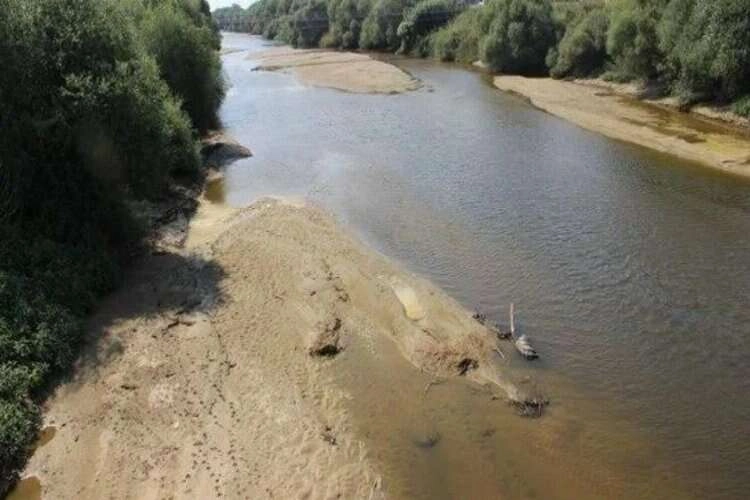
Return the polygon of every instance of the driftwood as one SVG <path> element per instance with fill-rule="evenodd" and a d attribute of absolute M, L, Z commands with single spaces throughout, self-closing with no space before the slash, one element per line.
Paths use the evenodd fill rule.
<path fill-rule="evenodd" d="M 525 334 L 521 334 L 518 338 L 515 334 L 514 319 L 514 306 L 512 302 L 510 305 L 510 329 L 511 337 L 514 338 L 514 344 L 519 353 L 527 359 L 534 359 L 538 358 L 538 355 L 534 348 L 531 346 L 529 338 Z"/>
<path fill-rule="evenodd" d="M 486 315 L 476 310 L 472 316 L 472 318 L 476 321 L 487 328 L 488 330 L 496 335 L 498 339 L 502 340 L 506 340 L 511 338 L 511 332 L 503 331 L 497 323 L 493 322 L 488 322 Z"/>

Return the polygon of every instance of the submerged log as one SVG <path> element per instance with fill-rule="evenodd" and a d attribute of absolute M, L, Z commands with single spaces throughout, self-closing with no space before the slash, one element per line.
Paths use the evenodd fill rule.
<path fill-rule="evenodd" d="M 519 353 L 527 359 L 535 359 L 539 357 L 537 353 L 531 344 L 529 338 L 524 333 L 517 338 L 515 334 L 514 317 L 514 304 L 511 302 L 509 311 L 510 319 L 510 329 L 511 337 L 514 338 L 514 344 Z"/>

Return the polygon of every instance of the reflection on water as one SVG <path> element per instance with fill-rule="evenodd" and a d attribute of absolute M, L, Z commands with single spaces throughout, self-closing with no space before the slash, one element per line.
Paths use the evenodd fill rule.
<path fill-rule="evenodd" d="M 303 86 L 286 72 L 253 72 L 245 51 L 223 57 L 231 87 L 221 116 L 231 134 L 256 154 L 227 168 L 223 190 L 228 203 L 240 206 L 266 194 L 308 198 L 326 207 L 379 250 L 439 284 L 467 306 L 480 308 L 493 320 L 504 322 L 508 303 L 516 302 L 519 322 L 543 357 L 537 364 L 508 360 L 520 371 L 539 378 L 553 399 L 547 416 L 536 421 L 520 419 L 481 389 L 454 381 L 432 388 L 422 401 L 425 380 L 404 379 L 408 368 L 348 370 L 346 379 L 358 397 L 351 408 L 365 425 L 361 431 L 387 469 L 385 481 L 403 496 L 439 497 L 584 498 L 687 498 L 745 498 L 750 476 L 750 363 L 750 185 L 694 165 L 585 131 L 488 86 L 478 74 L 428 61 L 401 59 L 397 62 L 427 83 L 422 90 L 397 96 L 356 95 Z M 262 42 L 242 35 L 229 35 L 226 45 L 256 51 Z M 439 433 L 437 445 L 427 449 L 414 446 L 415 437 Z"/>

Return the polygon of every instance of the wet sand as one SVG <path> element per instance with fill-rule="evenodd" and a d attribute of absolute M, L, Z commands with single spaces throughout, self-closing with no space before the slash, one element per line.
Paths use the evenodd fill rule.
<path fill-rule="evenodd" d="M 89 324 L 90 345 L 72 381 L 60 387 L 46 405 L 45 424 L 57 429 L 54 437 L 36 451 L 22 476 L 39 478 L 44 498 L 374 498 L 385 497 L 389 492 L 348 408 L 351 400 L 362 397 L 342 382 L 337 365 L 352 351 L 369 364 L 381 364 L 384 356 L 403 356 L 411 365 L 414 376 L 457 378 L 468 368 L 465 378 L 493 386 L 505 399 L 519 396 L 516 388 L 493 361 L 497 342 L 491 332 L 472 318 L 470 313 L 429 283 L 407 273 L 346 235 L 329 215 L 311 206 L 266 198 L 240 211 L 203 200 L 183 247 L 165 247 L 139 264 L 118 292 L 104 302 Z M 373 349 L 384 341 L 397 349 Z M 509 343 L 500 346 L 510 356 Z"/>
<path fill-rule="evenodd" d="M 495 76 L 494 85 L 499 89 L 517 94 L 528 99 L 536 107 L 588 129 L 618 140 L 626 141 L 702 164 L 721 171 L 748 178 L 750 174 L 750 132 L 728 125 L 683 113 L 617 93 L 615 89 L 603 86 L 595 82 L 572 82 L 556 80 L 549 78 L 529 78 L 517 76 Z"/>
<path fill-rule="evenodd" d="M 312 49 L 306 50 L 279 47 L 250 56 L 252 60 L 260 62 L 255 69 L 268 71 L 283 70 L 294 71 L 299 80 L 305 84 L 336 89 L 356 93 L 376 93 L 393 94 L 406 92 L 420 87 L 420 82 L 395 66 L 384 62 L 378 61 L 365 54 Z"/>

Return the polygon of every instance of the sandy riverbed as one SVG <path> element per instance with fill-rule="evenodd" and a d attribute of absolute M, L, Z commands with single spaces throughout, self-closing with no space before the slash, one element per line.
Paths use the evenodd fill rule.
<path fill-rule="evenodd" d="M 380 474 L 344 402 L 357 397 L 338 382 L 337 360 L 356 344 L 377 345 L 373 338 L 392 340 L 417 372 L 453 377 L 468 369 L 467 378 L 501 387 L 510 398 L 522 397 L 491 361 L 497 343 L 490 331 L 471 318 L 471 314 L 429 283 L 407 273 L 345 234 L 327 213 L 301 204 L 266 199 L 240 211 L 203 201 L 183 247 L 162 249 L 139 264 L 120 291 L 105 301 L 90 323 L 91 344 L 73 380 L 59 388 L 47 405 L 44 424 L 56 428 L 55 437 L 35 452 L 23 475 L 40 479 L 44 498 L 358 498 L 379 498 L 388 494 Z"/>
<path fill-rule="evenodd" d="M 281 47 L 250 55 L 251 60 L 258 61 L 257 69 L 266 71 L 283 70 L 293 71 L 302 82 L 309 85 L 332 88 L 355 93 L 381 93 L 392 94 L 406 92 L 420 87 L 420 82 L 402 70 L 393 65 L 373 59 L 369 55 L 350 52 L 338 52 L 313 49 L 305 50 Z"/>
<path fill-rule="evenodd" d="M 621 95 L 597 82 L 570 82 L 544 78 L 530 78 L 504 75 L 494 77 L 494 85 L 502 90 L 515 93 L 529 99 L 534 106 L 566 119 L 582 127 L 616 139 L 633 143 L 703 164 L 712 168 L 744 177 L 750 177 L 750 132 L 676 111 Z"/>

